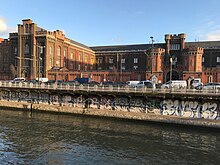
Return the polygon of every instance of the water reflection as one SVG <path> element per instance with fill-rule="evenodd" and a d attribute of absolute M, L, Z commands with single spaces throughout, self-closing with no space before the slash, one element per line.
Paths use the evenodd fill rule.
<path fill-rule="evenodd" d="M 220 134 L 216 131 L 211 131 L 200 129 L 191 129 L 179 127 L 164 126 L 161 124 L 155 125 L 148 123 L 129 122 L 125 121 L 95 118 L 75 116 L 61 115 L 42 113 L 33 113 L 31 116 L 29 112 L 6 111 L 0 110 L 0 116 L 1 123 L 0 126 L 0 162 L 7 164 L 84 164 L 217 164 L 220 151 Z"/>

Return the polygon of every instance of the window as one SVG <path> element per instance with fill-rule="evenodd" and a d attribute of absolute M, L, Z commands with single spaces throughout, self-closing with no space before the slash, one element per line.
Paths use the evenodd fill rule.
<path fill-rule="evenodd" d="M 25 53 L 29 53 L 29 46 L 27 42 L 25 45 L 25 50 L 24 51 Z"/>
<path fill-rule="evenodd" d="M 113 58 L 110 58 L 109 61 L 109 63 L 113 64 L 112 63 L 114 62 Z"/>
<path fill-rule="evenodd" d="M 202 62 L 204 63 L 205 62 L 205 58 L 203 56 L 202 58 Z"/>
<path fill-rule="evenodd" d="M 15 47 L 14 50 L 14 54 L 17 54 L 17 47 Z"/>
<path fill-rule="evenodd" d="M 80 63 L 78 66 L 78 70 L 82 69 L 81 68 Z"/>
<path fill-rule="evenodd" d="M 64 50 L 64 57 L 66 57 L 66 50 Z"/>
<path fill-rule="evenodd" d="M 70 58 L 73 59 L 73 53 L 71 51 L 70 56 Z"/>
<path fill-rule="evenodd" d="M 125 63 L 125 58 L 122 58 L 121 61 L 121 63 Z"/>
<path fill-rule="evenodd" d="M 25 27 L 25 33 L 28 33 L 29 32 L 28 28 L 28 24 L 26 24 Z"/>
<path fill-rule="evenodd" d="M 125 66 L 121 66 L 121 69 L 124 70 L 125 70 Z"/>
<path fill-rule="evenodd" d="M 58 47 L 57 50 L 57 56 L 60 56 L 60 47 Z"/>
<path fill-rule="evenodd" d="M 53 61 L 52 58 L 50 58 L 50 62 L 49 66 L 51 69 L 53 65 Z"/>
<path fill-rule="evenodd" d="M 208 77 L 208 82 L 211 83 L 209 82 L 213 82 L 213 77 L 211 76 Z"/>
<path fill-rule="evenodd" d="M 85 62 L 88 62 L 88 57 L 85 57 Z"/>
<path fill-rule="evenodd" d="M 171 44 L 171 48 L 169 49 L 174 50 L 180 50 L 180 44 Z"/>
<path fill-rule="evenodd" d="M 74 64 L 73 66 L 73 60 L 70 64 L 70 69 L 73 69 Z"/>
<path fill-rule="evenodd" d="M 56 62 L 56 66 L 60 66 L 60 61 L 58 59 Z"/>
<path fill-rule="evenodd" d="M 81 61 L 81 56 L 79 54 L 78 58 L 79 56 L 79 61 Z"/>
<path fill-rule="evenodd" d="M 138 67 L 139 66 L 134 66 L 132 67 L 136 70 Z"/>
<path fill-rule="evenodd" d="M 217 62 L 220 62 L 220 57 L 217 57 Z"/>
<path fill-rule="evenodd" d="M 49 54 L 52 54 L 52 47 L 50 45 L 49 50 Z"/>
<path fill-rule="evenodd" d="M 98 64 L 101 64 L 103 59 L 102 58 L 98 58 Z"/>
<path fill-rule="evenodd" d="M 134 58 L 134 63 L 138 63 L 138 58 Z"/>

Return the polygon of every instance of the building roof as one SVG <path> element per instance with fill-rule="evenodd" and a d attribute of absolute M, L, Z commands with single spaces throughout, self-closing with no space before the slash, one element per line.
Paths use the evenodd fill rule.
<path fill-rule="evenodd" d="M 83 44 L 73 40 L 69 39 L 72 44 L 85 48 L 90 50 L 94 50 L 89 47 Z"/>
<path fill-rule="evenodd" d="M 93 51 L 97 52 L 108 51 L 145 51 L 150 48 L 152 47 L 152 45 L 153 44 L 136 44 L 134 45 L 120 45 L 106 46 L 102 46 L 90 47 Z M 154 44 L 153 46 L 156 47 L 164 48 L 165 46 L 165 44 L 163 43 L 157 43 L 159 44 Z"/>
<path fill-rule="evenodd" d="M 125 51 L 145 51 L 153 46 L 151 45 L 153 44 L 135 44 L 133 45 L 120 45 L 104 46 L 100 46 L 90 47 L 93 51 L 98 52 L 102 52 Z M 205 41 L 201 42 L 185 42 L 185 45 L 186 47 L 189 46 L 201 47 L 205 49 L 219 49 L 220 47 L 220 41 Z M 165 49 L 166 45 L 165 43 L 154 43 L 154 47 L 163 48 Z"/>
<path fill-rule="evenodd" d="M 200 41 L 202 42 L 198 41 L 200 42 L 186 42 L 185 45 L 188 46 L 192 46 L 201 47 L 205 49 L 211 49 L 220 48 L 220 41 Z"/>

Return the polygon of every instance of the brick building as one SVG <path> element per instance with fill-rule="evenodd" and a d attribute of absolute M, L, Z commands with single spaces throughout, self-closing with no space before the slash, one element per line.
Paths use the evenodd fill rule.
<path fill-rule="evenodd" d="M 73 79 L 77 77 L 81 76 L 80 71 L 85 71 L 85 72 L 93 70 L 93 66 L 95 61 L 95 52 L 89 47 L 77 42 L 70 39 L 66 38 L 63 32 L 59 30 L 53 31 L 49 31 L 39 27 L 29 19 L 22 20 L 22 24 L 18 24 L 18 33 L 9 33 L 9 38 L 1 42 L 0 47 L 0 68 L 0 79 L 10 79 L 16 76 L 19 77 L 24 77 L 28 79 L 32 79 L 40 77 L 48 77 L 49 79 L 60 80 L 58 79 L 66 80 Z"/>
<path fill-rule="evenodd" d="M 186 34 L 173 35 L 167 34 L 165 36 L 165 43 L 156 43 L 148 44 L 130 45 L 108 46 L 91 47 L 95 52 L 97 61 L 96 68 L 99 71 L 107 71 L 112 73 L 115 68 L 120 78 L 121 79 L 117 78 L 114 74 L 110 74 L 111 76 L 106 76 L 108 81 L 120 80 L 124 81 L 133 80 L 140 80 L 151 79 L 153 75 L 157 77 L 157 82 L 163 83 L 171 79 L 174 80 L 190 80 L 194 78 L 201 78 L 203 83 L 214 82 L 220 82 L 220 41 L 194 42 L 185 42 Z M 116 78 L 112 77 L 115 76 Z"/>
<path fill-rule="evenodd" d="M 24 77 L 27 79 L 34 79 L 40 77 L 47 77 L 52 80 L 72 80 L 78 77 L 90 77 L 94 80 L 101 82 L 104 81 L 125 82 L 131 80 L 140 80 L 153 79 L 159 83 L 163 83 L 171 79 L 177 79 L 190 80 L 194 78 L 201 78 L 203 83 L 212 82 L 220 82 L 220 41 L 194 42 L 185 42 L 186 34 L 171 35 L 166 33 L 165 38 L 165 43 L 153 43 L 149 44 L 127 45 L 107 46 L 89 47 L 65 37 L 65 35 L 61 30 L 49 31 L 39 27 L 29 19 L 23 19 L 22 24 L 18 24 L 18 32 L 14 33 L 10 33 L 8 39 L 0 39 L 0 79 L 5 80 L 9 80 L 15 77 Z"/>

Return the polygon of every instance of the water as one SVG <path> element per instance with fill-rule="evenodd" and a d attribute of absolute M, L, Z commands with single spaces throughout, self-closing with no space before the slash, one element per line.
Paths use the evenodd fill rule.
<path fill-rule="evenodd" d="M 29 112 L 21 112 L 0 110 L 0 164 L 49 164 L 53 165 L 77 164 L 138 164 L 202 164 L 219 164 L 220 152 L 220 134 L 218 129 L 214 130 L 174 126 L 165 126 L 162 124 L 155 124 L 116 120 L 85 117 L 39 113 L 33 113 L 31 116 Z"/>

